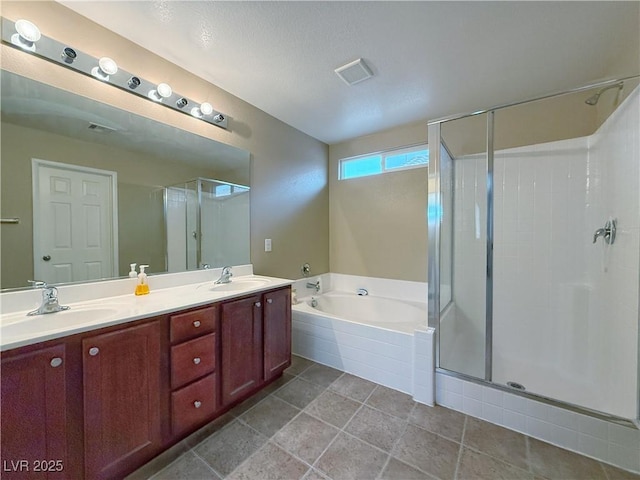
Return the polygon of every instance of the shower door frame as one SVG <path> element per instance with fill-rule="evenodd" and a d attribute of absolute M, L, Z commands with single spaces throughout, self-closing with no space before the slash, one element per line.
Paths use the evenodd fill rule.
<path fill-rule="evenodd" d="M 428 326 L 434 328 L 436 333 L 435 364 L 438 373 L 487 386 L 513 394 L 628 427 L 640 429 L 640 391 L 636 398 L 636 417 L 632 419 L 620 417 L 578 405 L 526 391 L 517 390 L 492 382 L 493 292 L 493 206 L 494 120 L 494 113 L 498 110 L 531 102 L 607 86 L 628 80 L 640 78 L 635 75 L 600 82 L 511 103 L 501 105 L 479 111 L 440 118 L 427 122 L 429 151 L 427 212 L 442 212 L 441 157 L 442 140 L 441 133 L 441 125 L 446 122 L 483 114 L 487 114 L 487 168 L 486 269 L 485 348 L 485 373 L 483 379 L 441 367 L 440 362 L 440 292 L 441 238 L 440 215 L 427 215 L 428 232 Z M 640 313 L 638 317 L 639 328 L 637 370 L 638 384 L 640 387 Z M 451 293 L 453 301 L 453 284 L 456 278 L 452 277 Z M 452 156 L 452 161 L 455 169 L 455 160 Z M 640 311 L 640 291 L 638 297 Z"/>

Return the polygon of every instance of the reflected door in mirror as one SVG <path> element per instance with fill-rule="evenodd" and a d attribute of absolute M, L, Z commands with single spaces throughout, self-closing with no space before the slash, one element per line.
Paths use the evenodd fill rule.
<path fill-rule="evenodd" d="M 114 221 L 113 189 L 116 184 L 116 173 L 33 159 L 34 187 L 34 273 L 37 280 L 54 283 L 91 280 L 114 276 L 117 256 L 114 240 L 117 236 L 117 225 Z"/>

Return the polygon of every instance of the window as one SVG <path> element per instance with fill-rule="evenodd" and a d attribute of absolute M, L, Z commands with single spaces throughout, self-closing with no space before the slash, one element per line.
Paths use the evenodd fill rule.
<path fill-rule="evenodd" d="M 215 196 L 218 197 L 227 196 L 231 194 L 232 190 L 232 186 L 227 184 L 223 184 L 221 185 L 217 185 L 215 188 Z"/>
<path fill-rule="evenodd" d="M 346 158 L 339 161 L 339 179 L 343 180 L 413 168 L 424 167 L 428 165 L 429 153 L 426 144 L 413 147 L 398 149 L 377 154 Z"/>

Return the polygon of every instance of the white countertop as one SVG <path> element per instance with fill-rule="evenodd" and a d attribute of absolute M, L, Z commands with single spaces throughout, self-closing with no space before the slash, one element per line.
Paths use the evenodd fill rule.
<path fill-rule="evenodd" d="M 133 292 L 137 280 L 125 279 L 59 288 L 59 304 L 70 306 L 69 310 L 43 315 L 27 316 L 28 312 L 38 307 L 41 299 L 41 291 L 31 290 L 1 294 L 2 310 L 0 317 L 0 351 L 6 350 L 124 323 L 252 294 L 293 284 L 292 280 L 246 274 L 232 277 L 231 284 L 215 285 L 216 273 L 214 268 L 210 273 L 174 274 L 172 278 L 148 277 L 151 291 L 148 295 L 136 296 Z M 174 286 L 181 279 L 193 282 Z M 95 296 L 96 290 L 104 290 L 104 296 Z M 94 291 L 93 295 L 85 293 L 87 289 Z M 124 289 L 132 293 L 119 294 Z M 158 286 L 166 288 L 154 288 L 154 283 Z M 245 273 L 253 268 L 239 272 Z"/>

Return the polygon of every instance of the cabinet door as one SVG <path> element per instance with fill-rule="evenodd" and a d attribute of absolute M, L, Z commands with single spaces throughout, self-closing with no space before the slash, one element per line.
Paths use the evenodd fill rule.
<path fill-rule="evenodd" d="M 161 448 L 160 409 L 160 381 L 161 369 L 160 346 L 160 321 L 155 321 L 83 339 L 84 394 L 85 476 L 89 478 L 118 478 L 131 471 L 155 455 Z"/>
<path fill-rule="evenodd" d="M 264 377 L 265 381 L 272 379 L 278 375 L 291 364 L 291 298 L 290 289 L 287 288 L 264 294 L 264 319 L 263 324 L 264 346 Z"/>
<path fill-rule="evenodd" d="M 66 478 L 70 472 L 67 460 L 67 417 L 65 374 L 66 370 L 65 345 L 59 345 L 11 357 L 2 360 L 1 397 L 1 410 L 2 414 L 1 435 L 2 479 L 23 478 Z"/>
<path fill-rule="evenodd" d="M 242 397 L 247 393 L 257 387 L 262 381 L 262 305 L 260 296 L 253 296 L 237 300 L 223 303 L 221 312 L 221 349 L 222 353 L 221 372 L 221 384 L 222 404 L 226 405 Z"/>

